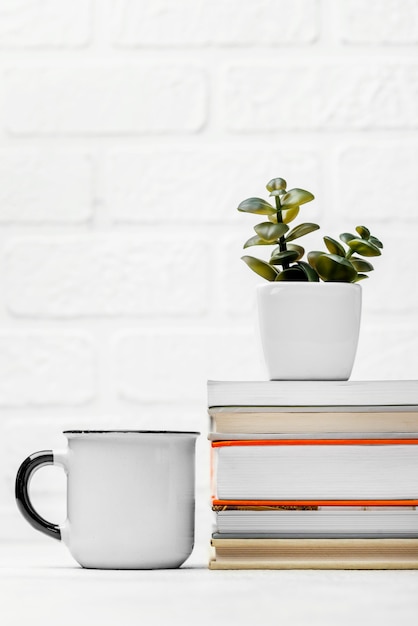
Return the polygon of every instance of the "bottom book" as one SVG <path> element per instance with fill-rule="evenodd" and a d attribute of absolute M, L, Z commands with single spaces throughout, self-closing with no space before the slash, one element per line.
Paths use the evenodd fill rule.
<path fill-rule="evenodd" d="M 418 569 L 418 539 L 273 539 L 269 538 L 259 539 L 225 539 L 213 538 L 211 542 L 213 554 L 209 564 L 209 569 L 375 569 Z"/>

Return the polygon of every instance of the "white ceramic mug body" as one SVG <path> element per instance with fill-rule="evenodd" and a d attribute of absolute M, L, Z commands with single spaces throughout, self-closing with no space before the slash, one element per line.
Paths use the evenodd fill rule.
<path fill-rule="evenodd" d="M 361 316 L 361 287 L 357 284 L 333 282 L 277 282 L 259 285 L 257 289 L 257 298 L 261 343 L 270 380 L 346 380 L 350 377 L 357 348 Z"/>
<path fill-rule="evenodd" d="M 63 452 L 53 452 L 53 462 L 63 466 L 68 474 L 67 521 L 59 529 L 61 537 L 78 563 L 88 568 L 142 569 L 179 567 L 192 552 L 194 540 L 195 443 L 198 433 L 135 431 L 65 431 L 69 447 Z"/>

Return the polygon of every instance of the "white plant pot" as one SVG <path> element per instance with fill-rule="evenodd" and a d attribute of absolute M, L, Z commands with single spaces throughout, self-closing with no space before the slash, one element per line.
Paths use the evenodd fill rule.
<path fill-rule="evenodd" d="M 361 286 L 357 284 L 334 282 L 267 282 L 257 287 L 257 300 L 262 348 L 270 380 L 347 380 L 351 374 L 358 342 L 361 314 Z"/>

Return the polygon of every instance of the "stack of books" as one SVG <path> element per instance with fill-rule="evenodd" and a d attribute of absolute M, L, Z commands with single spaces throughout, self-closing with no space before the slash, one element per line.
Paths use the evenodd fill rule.
<path fill-rule="evenodd" d="M 208 399 L 212 461 L 212 506 L 216 520 L 212 540 L 210 569 L 418 569 L 418 381 L 276 381 L 248 382 L 208 381 Z"/>

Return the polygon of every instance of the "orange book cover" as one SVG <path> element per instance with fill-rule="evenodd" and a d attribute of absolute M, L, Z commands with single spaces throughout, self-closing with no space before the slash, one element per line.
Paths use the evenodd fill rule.
<path fill-rule="evenodd" d="M 404 500 L 220 500 L 213 496 L 212 499 L 212 505 L 217 507 L 238 506 L 255 506 L 264 507 L 269 506 L 273 507 L 278 506 L 296 506 L 301 507 L 334 506 L 370 506 L 374 507 L 379 506 L 385 507 L 390 506 L 398 506 L 413 507 L 418 506 L 418 499 Z"/>
<path fill-rule="evenodd" d="M 280 445 L 284 446 L 319 445 L 330 445 L 334 446 L 343 445 L 418 445 L 418 439 L 389 439 L 298 439 L 294 440 L 288 439 L 277 439 L 271 440 L 267 439 L 253 440 L 232 440 L 212 441 L 212 448 L 239 446 L 243 447 L 248 446 L 275 446 Z"/>

